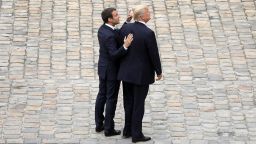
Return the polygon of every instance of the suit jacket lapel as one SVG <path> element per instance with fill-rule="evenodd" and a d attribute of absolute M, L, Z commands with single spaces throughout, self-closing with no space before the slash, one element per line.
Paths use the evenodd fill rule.
<path fill-rule="evenodd" d="M 118 46 L 119 48 L 122 44 L 122 40 L 120 38 L 119 29 L 116 29 L 114 30 L 108 26 L 104 24 L 103 23 L 103 27 L 107 29 L 114 34 L 114 36 Z"/>

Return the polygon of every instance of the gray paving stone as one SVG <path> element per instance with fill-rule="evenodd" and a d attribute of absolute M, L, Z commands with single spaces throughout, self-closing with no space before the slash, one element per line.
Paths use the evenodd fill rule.
<path fill-rule="evenodd" d="M 24 139 L 24 143 L 30 144 L 41 143 L 41 139 Z"/>
<path fill-rule="evenodd" d="M 99 46 L 97 36 L 98 28 L 102 25 L 101 14 L 102 9 L 110 6 L 116 7 L 119 12 L 121 19 L 120 27 L 125 19 L 128 10 L 141 2 L 148 4 L 150 9 L 152 18 L 147 25 L 155 31 L 162 63 L 164 79 L 150 86 L 150 90 L 145 105 L 145 115 L 143 121 L 143 133 L 150 136 L 154 139 L 148 143 L 162 144 L 175 143 L 179 144 L 194 143 L 255 143 L 255 90 L 256 71 L 255 54 L 256 34 L 255 3 L 251 0 L 242 1 L 238 0 L 219 0 L 215 1 L 207 0 L 188 1 L 180 0 L 158 0 L 142 1 L 138 0 L 118 1 L 105 1 L 99 0 L 87 1 L 75 0 L 31 1 L 21 0 L 17 1 L 1 0 L 0 5 L 0 96 L 0 143 L 116 143 L 131 143 L 131 139 L 123 139 L 117 136 L 109 139 L 102 134 L 95 133 L 94 114 L 94 108 L 98 87 L 97 64 L 99 53 Z M 124 118 L 121 88 L 117 107 L 115 120 L 116 128 L 121 129 L 124 123 Z"/>

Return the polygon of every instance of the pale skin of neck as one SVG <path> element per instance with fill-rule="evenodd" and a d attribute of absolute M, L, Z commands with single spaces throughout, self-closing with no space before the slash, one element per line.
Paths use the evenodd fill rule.
<path fill-rule="evenodd" d="M 142 20 L 143 19 L 138 19 L 138 21 L 141 21 L 146 22 Z"/>
<path fill-rule="evenodd" d="M 140 16 L 138 19 L 138 21 L 142 21 L 146 23 L 148 23 Z"/>

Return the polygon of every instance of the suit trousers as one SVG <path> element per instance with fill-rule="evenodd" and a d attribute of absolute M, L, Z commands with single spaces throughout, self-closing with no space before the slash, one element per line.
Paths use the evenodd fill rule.
<path fill-rule="evenodd" d="M 108 80 L 100 79 L 99 84 L 99 91 L 96 99 L 95 110 L 95 119 L 96 127 L 102 127 L 104 122 L 104 130 L 107 131 L 112 131 L 114 128 L 114 119 L 117 101 L 118 97 L 118 93 L 120 85 L 120 81 L 114 80 Z M 103 114 L 104 112 L 104 106 L 105 108 L 105 118 Z M 106 104 L 106 108 L 105 106 Z M 104 121 L 105 119 L 105 123 Z"/>
<path fill-rule="evenodd" d="M 148 93 L 149 87 L 149 85 L 138 85 L 126 82 L 122 82 L 123 84 L 123 97 L 125 113 L 125 124 L 123 132 L 123 135 L 131 135 L 133 139 L 134 138 L 140 138 L 144 136 L 142 132 L 142 121 L 144 114 L 144 110 L 145 100 Z"/>

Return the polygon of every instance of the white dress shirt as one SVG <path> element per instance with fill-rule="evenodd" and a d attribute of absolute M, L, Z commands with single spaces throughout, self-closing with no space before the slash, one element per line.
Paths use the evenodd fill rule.
<path fill-rule="evenodd" d="M 115 30 L 115 27 L 107 23 L 104 24 L 112 29 Z"/>
<path fill-rule="evenodd" d="M 141 23 L 145 25 L 147 24 L 143 21 L 136 21 Z"/>

